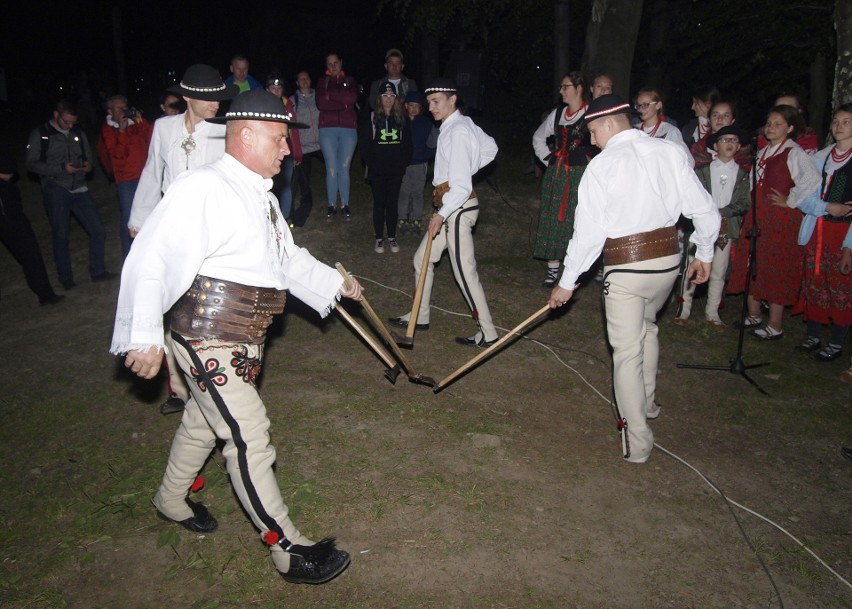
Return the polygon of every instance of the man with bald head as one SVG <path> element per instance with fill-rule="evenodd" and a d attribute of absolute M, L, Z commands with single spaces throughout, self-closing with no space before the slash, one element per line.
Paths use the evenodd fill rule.
<path fill-rule="evenodd" d="M 300 127 L 275 96 L 260 89 L 238 96 L 225 116 L 207 120 L 227 123 L 224 158 L 178 177 L 141 230 L 124 266 L 111 352 L 126 355 L 125 366 L 147 380 L 157 373 L 166 343 L 160 319 L 173 304 L 169 343 L 192 392 L 173 442 L 165 475 L 153 501 L 159 516 L 195 532 L 208 533 L 217 529 L 217 522 L 204 505 L 188 499 L 188 492 L 218 439 L 224 442 L 223 454 L 235 493 L 271 551 L 273 562 L 286 581 L 297 583 L 324 583 L 342 572 L 349 563 L 349 554 L 336 548 L 331 537 L 316 544 L 302 535 L 290 519 L 272 468 L 276 454 L 270 443 L 266 410 L 255 386 L 261 370 L 266 330 L 275 314 L 283 311 L 286 290 L 325 317 L 341 296 L 360 300 L 361 286 L 355 281 L 346 289 L 339 273 L 296 245 L 270 188 L 288 151 L 287 138 L 289 126 Z"/>

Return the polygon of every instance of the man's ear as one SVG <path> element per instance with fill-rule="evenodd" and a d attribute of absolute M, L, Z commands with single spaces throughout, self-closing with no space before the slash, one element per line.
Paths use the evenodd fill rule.
<path fill-rule="evenodd" d="M 250 126 L 246 125 L 240 129 L 240 141 L 245 147 L 250 148 L 253 146 L 255 139 L 255 134 L 253 129 Z"/>

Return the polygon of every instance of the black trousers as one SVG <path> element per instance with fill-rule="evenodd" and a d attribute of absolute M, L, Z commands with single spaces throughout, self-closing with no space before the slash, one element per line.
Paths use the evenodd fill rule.
<path fill-rule="evenodd" d="M 24 213 L 18 188 L 13 184 L 0 181 L 0 240 L 8 249 L 21 266 L 25 275 L 26 282 L 32 292 L 36 294 L 40 301 L 53 298 L 55 294 L 49 280 L 40 248 L 29 220 Z"/>
<path fill-rule="evenodd" d="M 382 239 L 384 235 L 384 228 L 387 227 L 387 237 L 395 239 L 398 216 L 398 200 L 402 182 L 404 176 L 400 174 L 383 176 L 370 175 L 370 183 L 373 195 L 373 222 L 376 239 Z"/>

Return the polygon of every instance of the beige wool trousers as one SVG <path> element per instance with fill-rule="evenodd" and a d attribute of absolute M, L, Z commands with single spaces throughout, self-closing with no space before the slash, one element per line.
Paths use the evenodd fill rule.
<path fill-rule="evenodd" d="M 655 403 L 656 379 L 659 355 L 657 315 L 666 302 L 677 277 L 680 255 L 677 254 L 640 262 L 604 267 L 604 298 L 608 339 L 613 351 L 613 372 L 615 395 L 620 415 L 627 420 L 630 455 L 626 460 L 636 463 L 646 462 L 653 448 L 654 436 L 645 419 L 657 417 L 659 410 Z"/>
<path fill-rule="evenodd" d="M 445 250 L 448 253 L 455 279 L 482 332 L 486 341 L 496 340 L 498 335 L 491 316 L 477 269 L 472 231 L 478 219 L 479 208 L 477 197 L 467 201 L 457 210 L 447 218 L 445 226 L 433 240 L 417 322 L 419 324 L 430 324 L 430 305 L 434 276 L 434 266 L 441 258 Z M 413 258 L 415 283 L 419 280 L 428 234 L 423 239 Z"/>

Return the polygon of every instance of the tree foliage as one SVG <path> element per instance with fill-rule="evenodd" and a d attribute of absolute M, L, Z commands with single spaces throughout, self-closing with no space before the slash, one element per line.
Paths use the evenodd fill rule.
<path fill-rule="evenodd" d="M 632 86 L 633 91 L 646 84 L 663 85 L 671 95 L 670 108 L 689 108 L 692 88 L 710 83 L 739 100 L 743 116 L 750 127 L 761 121 L 769 104 L 780 92 L 791 92 L 802 96 L 806 103 L 809 96 L 811 66 L 818 54 L 832 61 L 836 50 L 833 26 L 834 0 L 806 0 L 799 2 L 784 0 L 715 0 L 711 3 L 704 0 L 668 1 L 670 44 L 652 51 L 651 41 L 643 34 L 650 29 L 650 21 L 658 17 L 646 11 L 637 44 Z M 654 67 L 663 65 L 668 82 L 650 83 L 644 80 Z"/>

